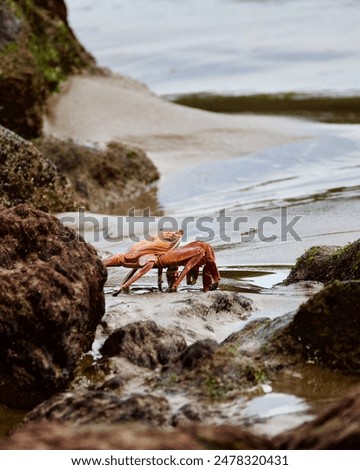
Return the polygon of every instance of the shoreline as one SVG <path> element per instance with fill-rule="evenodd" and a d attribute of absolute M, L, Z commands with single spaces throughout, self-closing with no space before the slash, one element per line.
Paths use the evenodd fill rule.
<path fill-rule="evenodd" d="M 339 124 L 356 124 L 360 123 L 360 115 L 357 109 L 359 110 L 360 96 L 355 94 L 341 95 L 326 93 L 279 92 L 277 93 L 239 94 L 213 93 L 194 93 L 184 94 L 164 95 L 164 98 L 171 102 L 191 107 L 197 109 L 201 109 L 219 113 L 234 113 L 243 114 L 248 113 L 268 115 L 286 116 L 306 119 L 324 123 Z"/>
<path fill-rule="evenodd" d="M 309 126 L 300 120 L 271 116 L 238 116 L 214 113 L 190 108 L 168 102 L 152 93 L 146 86 L 130 78 L 112 74 L 104 76 L 94 75 L 76 75 L 67 80 L 60 92 L 49 99 L 44 120 L 44 135 L 66 140 L 71 139 L 77 142 L 103 146 L 114 139 L 141 147 L 157 167 L 162 178 L 176 171 L 206 163 L 218 158 L 228 158 L 256 152 L 266 148 L 308 138 Z"/>

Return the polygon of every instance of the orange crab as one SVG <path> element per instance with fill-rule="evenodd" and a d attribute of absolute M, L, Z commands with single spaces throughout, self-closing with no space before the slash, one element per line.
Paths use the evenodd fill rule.
<path fill-rule="evenodd" d="M 127 275 L 118 291 L 112 294 L 116 296 L 121 292 L 128 292 L 131 284 L 133 283 L 153 268 L 158 268 L 158 287 L 161 292 L 162 288 L 162 276 L 163 268 L 168 268 L 167 277 L 169 287 L 168 291 L 176 291 L 180 283 L 186 275 L 188 285 L 194 285 L 198 277 L 200 267 L 204 265 L 203 272 L 203 291 L 213 290 L 217 288 L 220 280 L 220 275 L 215 260 L 215 255 L 211 246 L 205 242 L 197 241 L 188 244 L 183 247 L 178 248 L 183 232 L 184 231 L 180 230 L 176 232 L 165 231 L 158 235 L 148 240 L 143 240 L 133 245 L 126 253 L 114 255 L 103 261 L 106 267 L 121 266 L 132 268 L 132 271 Z M 178 267 L 184 265 L 184 269 L 179 274 Z"/>

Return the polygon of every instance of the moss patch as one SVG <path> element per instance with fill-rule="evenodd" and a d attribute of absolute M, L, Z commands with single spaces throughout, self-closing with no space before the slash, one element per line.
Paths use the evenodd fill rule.
<path fill-rule="evenodd" d="M 349 281 L 345 282 L 335 281 L 316 294 L 307 302 L 301 306 L 295 316 L 290 329 L 291 336 L 302 344 L 304 357 L 331 368 L 360 373 L 360 281 Z"/>
<path fill-rule="evenodd" d="M 292 92 L 288 93 L 244 95 L 240 96 L 222 95 L 207 93 L 199 93 L 167 97 L 172 101 L 187 106 L 216 112 L 237 113 L 254 113 L 279 115 L 297 116 L 329 123 L 360 123 L 360 96 L 328 96 L 303 94 Z"/>
<path fill-rule="evenodd" d="M 41 132 L 43 108 L 46 100 L 50 93 L 58 89 L 59 85 L 69 74 L 78 72 L 86 67 L 95 67 L 95 61 L 78 42 L 67 22 L 65 3 L 61 0 L 3 0 L 0 8 L 0 124 L 27 138 L 37 137 Z"/>
<path fill-rule="evenodd" d="M 19 204 L 26 203 L 31 204 L 37 208 L 47 212 L 57 212 L 69 210 L 74 210 L 76 207 L 76 198 L 68 181 L 59 171 L 52 162 L 44 158 L 42 154 L 29 142 L 26 141 L 12 132 L 0 126 L 0 206 L 7 207 L 12 207 Z"/>
<path fill-rule="evenodd" d="M 360 279 L 360 239 L 341 248 L 329 246 L 315 246 L 305 252 L 297 261 L 295 266 L 291 271 L 285 282 L 287 284 L 294 282 L 308 280 L 327 283 L 337 280 L 353 280 Z"/>
<path fill-rule="evenodd" d="M 101 150 L 95 147 L 88 147 L 76 144 L 70 140 L 66 142 L 55 139 L 40 139 L 34 142 L 37 147 L 70 181 L 78 200 L 83 206 L 92 211 L 109 211 L 125 200 L 131 201 L 134 196 L 138 196 L 149 191 L 149 185 L 159 178 L 159 173 L 151 161 L 141 149 L 131 147 L 115 142 L 109 143 L 105 150 Z"/>

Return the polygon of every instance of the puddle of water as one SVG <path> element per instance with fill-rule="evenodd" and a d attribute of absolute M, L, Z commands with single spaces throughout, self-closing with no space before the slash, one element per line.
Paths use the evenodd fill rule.
<path fill-rule="evenodd" d="M 236 288 L 236 281 L 241 280 L 259 291 L 259 288 L 266 289 L 270 289 L 275 285 L 281 283 L 288 275 L 290 271 L 290 268 L 286 269 L 283 267 L 279 268 L 275 266 L 271 267 L 271 266 L 261 269 L 261 266 L 249 267 L 225 266 L 226 267 L 221 267 L 220 272 L 222 279 L 222 288 L 233 285 Z M 231 290 L 230 288 L 225 290 Z"/>
<path fill-rule="evenodd" d="M 272 392 L 248 401 L 241 415 L 245 425 L 252 428 L 256 433 L 264 433 L 268 435 L 275 435 L 288 430 L 301 424 L 306 420 L 310 420 L 313 416 L 310 412 L 309 406 L 306 401 L 294 395 L 286 393 L 280 393 Z"/>

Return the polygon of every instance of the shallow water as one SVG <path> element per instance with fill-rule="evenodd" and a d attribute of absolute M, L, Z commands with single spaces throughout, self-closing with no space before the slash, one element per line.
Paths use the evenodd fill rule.
<path fill-rule="evenodd" d="M 293 91 L 345 93 L 359 93 L 360 54 L 358 46 L 360 42 L 360 3 L 356 0 L 185 0 L 179 2 L 167 0 L 106 0 L 97 3 L 90 0 L 66 0 L 69 10 L 70 22 L 81 41 L 94 55 L 100 64 L 144 82 L 156 92 L 162 94 L 173 94 L 208 91 L 234 94 Z"/>
<path fill-rule="evenodd" d="M 360 125 L 326 125 L 314 124 L 308 127 L 309 137 L 298 142 L 267 149 L 254 155 L 242 156 L 237 158 L 222 160 L 194 168 L 183 173 L 174 172 L 174 176 L 160 183 L 158 196 L 161 207 L 168 213 L 185 213 L 190 205 L 194 214 L 203 214 L 224 208 L 231 212 L 291 205 L 323 199 L 337 198 L 341 192 L 341 197 L 350 197 L 360 194 Z"/>

